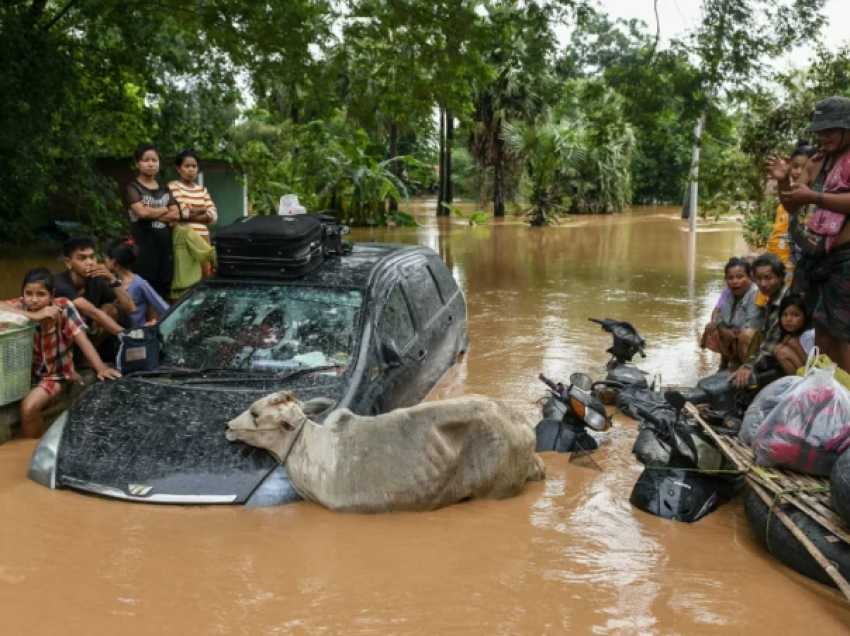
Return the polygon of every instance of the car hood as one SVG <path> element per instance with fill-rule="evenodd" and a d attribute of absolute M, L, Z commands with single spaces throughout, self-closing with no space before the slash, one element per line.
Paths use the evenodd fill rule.
<path fill-rule="evenodd" d="M 82 490 L 116 498 L 171 503 L 244 503 L 268 473 L 278 466 L 276 460 L 265 450 L 226 440 L 225 433 L 228 422 L 246 410 L 256 400 L 276 390 L 291 390 L 301 400 L 321 396 L 338 399 L 343 386 L 334 379 L 323 379 L 317 384 L 301 380 L 294 386 L 280 384 L 272 389 L 201 387 L 187 388 L 181 385 L 129 377 L 112 382 L 99 383 L 82 396 L 69 410 L 59 449 L 56 473 L 56 486 Z"/>

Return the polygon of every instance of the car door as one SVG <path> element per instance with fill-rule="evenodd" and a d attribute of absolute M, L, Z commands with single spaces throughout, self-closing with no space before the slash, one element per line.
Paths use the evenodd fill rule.
<path fill-rule="evenodd" d="M 370 411 L 377 414 L 414 404 L 421 398 L 417 398 L 416 378 L 420 355 L 419 338 L 406 290 L 400 279 L 393 277 L 388 284 L 384 302 L 377 317 L 374 335 L 372 341 L 366 380 L 368 384 L 367 399 L 371 404 Z"/>
<path fill-rule="evenodd" d="M 451 352 L 452 363 L 456 361 L 456 357 L 468 349 L 466 299 L 452 273 L 443 261 L 439 257 L 435 256 L 428 259 L 428 266 L 437 284 L 445 309 L 440 318 L 440 330 L 446 346 Z"/>
<path fill-rule="evenodd" d="M 407 264 L 402 270 L 409 297 L 412 301 L 414 316 L 419 334 L 418 342 L 415 348 L 415 356 L 419 365 L 419 372 L 414 380 L 416 394 L 422 399 L 452 364 L 452 355 L 446 335 L 446 325 L 444 319 L 445 307 L 428 260 L 420 258 Z"/>

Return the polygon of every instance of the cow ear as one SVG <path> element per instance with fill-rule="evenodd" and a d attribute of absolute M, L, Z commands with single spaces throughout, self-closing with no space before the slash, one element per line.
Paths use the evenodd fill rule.
<path fill-rule="evenodd" d="M 312 416 L 320 414 L 332 407 L 336 401 L 329 398 L 319 398 L 314 398 L 301 404 L 301 409 L 304 414 L 308 416 Z"/>

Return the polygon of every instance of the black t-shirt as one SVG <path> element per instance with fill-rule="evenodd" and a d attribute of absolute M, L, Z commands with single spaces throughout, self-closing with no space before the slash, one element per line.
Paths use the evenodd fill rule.
<path fill-rule="evenodd" d="M 105 278 L 98 277 L 86 278 L 83 297 L 98 309 L 106 304 L 114 302 L 116 298 L 114 291 L 110 284 Z M 54 275 L 55 293 L 56 297 L 66 298 L 72 301 L 76 299 L 80 296 L 77 292 L 72 279 L 70 269 Z"/>

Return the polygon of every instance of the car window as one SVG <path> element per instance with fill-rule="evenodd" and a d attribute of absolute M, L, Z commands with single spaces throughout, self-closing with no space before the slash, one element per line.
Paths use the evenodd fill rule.
<path fill-rule="evenodd" d="M 416 334 L 408 305 L 400 285 L 396 284 L 390 293 L 379 319 L 378 328 L 381 344 L 388 344 L 393 341 L 399 351 L 403 351 Z"/>
<path fill-rule="evenodd" d="M 195 288 L 159 325 L 165 362 L 169 366 L 192 368 L 216 367 L 281 371 L 333 364 L 347 364 L 355 350 L 362 300 L 361 291 L 241 283 L 237 284 Z"/>
<path fill-rule="evenodd" d="M 430 268 L 424 263 L 420 263 L 407 270 L 407 277 L 411 294 L 416 311 L 422 324 L 427 324 L 436 313 L 442 308 L 443 302 Z"/>
<path fill-rule="evenodd" d="M 451 272 L 443 262 L 434 260 L 436 261 L 429 262 L 429 269 L 437 282 L 444 304 L 456 294 L 458 290 L 458 285 Z"/>

